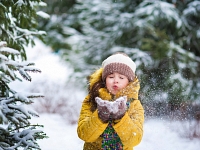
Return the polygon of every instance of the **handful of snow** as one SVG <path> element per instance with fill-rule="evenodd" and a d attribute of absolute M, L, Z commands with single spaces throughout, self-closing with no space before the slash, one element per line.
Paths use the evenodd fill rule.
<path fill-rule="evenodd" d="M 120 97 L 114 101 L 103 100 L 99 97 L 96 97 L 95 100 L 96 101 L 98 105 L 102 106 L 106 106 L 110 112 L 111 113 L 115 114 L 116 113 L 118 112 L 120 104 L 123 103 L 124 103 L 125 106 L 127 101 L 127 96 L 122 96 L 124 97 Z"/>

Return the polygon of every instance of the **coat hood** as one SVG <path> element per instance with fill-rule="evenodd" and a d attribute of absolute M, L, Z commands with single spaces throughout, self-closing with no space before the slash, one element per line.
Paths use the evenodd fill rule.
<path fill-rule="evenodd" d="M 95 83 L 102 80 L 102 76 L 103 68 L 101 68 L 97 70 L 90 75 L 88 81 L 89 86 L 89 90 L 91 90 L 92 86 L 93 87 Z"/>

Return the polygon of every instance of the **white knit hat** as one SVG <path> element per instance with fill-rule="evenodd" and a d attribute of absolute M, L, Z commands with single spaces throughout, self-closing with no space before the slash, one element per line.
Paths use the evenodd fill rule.
<path fill-rule="evenodd" d="M 117 72 L 126 76 L 127 76 L 127 77 L 131 82 L 134 78 L 135 76 L 136 64 L 132 61 L 133 60 L 124 53 L 117 53 L 115 54 L 114 54 L 110 56 L 102 62 L 103 73 L 102 74 L 102 79 L 105 80 L 108 75 L 113 73 L 116 72 Z"/>

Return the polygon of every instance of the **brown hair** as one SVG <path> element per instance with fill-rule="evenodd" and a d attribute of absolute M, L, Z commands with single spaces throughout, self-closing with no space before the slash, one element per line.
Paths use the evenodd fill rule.
<path fill-rule="evenodd" d="M 96 110 L 97 106 L 97 104 L 95 100 L 96 99 L 94 98 L 99 96 L 99 89 L 101 88 L 105 88 L 105 84 L 102 79 L 98 81 L 92 86 L 91 88 L 89 83 L 88 87 L 88 91 L 90 96 L 88 101 L 91 105 L 91 111 L 94 112 Z M 88 84 L 89 82 L 90 76 L 86 79 L 88 79 Z"/>

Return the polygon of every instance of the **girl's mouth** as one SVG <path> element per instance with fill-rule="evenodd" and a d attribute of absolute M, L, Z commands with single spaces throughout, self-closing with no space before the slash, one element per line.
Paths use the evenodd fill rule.
<path fill-rule="evenodd" d="M 113 88 L 115 90 L 119 89 L 118 88 L 118 86 L 114 85 Z"/>

